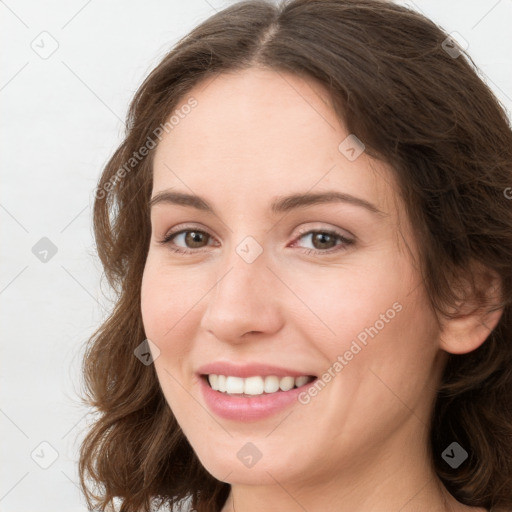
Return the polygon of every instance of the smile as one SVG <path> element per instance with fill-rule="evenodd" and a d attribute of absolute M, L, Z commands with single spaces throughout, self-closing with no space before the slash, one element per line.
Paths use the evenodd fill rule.
<path fill-rule="evenodd" d="M 280 392 L 285 392 L 294 388 L 298 388 L 314 380 L 315 377 L 306 375 L 297 377 L 289 376 L 280 377 L 272 375 L 266 376 L 253 376 L 244 378 L 228 375 L 230 376 L 223 375 L 211 374 L 207 376 L 210 386 L 213 390 L 235 396 L 255 396 Z"/>
<path fill-rule="evenodd" d="M 297 377 L 287 376 L 282 377 L 272 376 L 254 376 L 244 378 L 214 374 L 202 374 L 199 379 L 199 384 L 204 402 L 208 409 L 216 416 L 226 420 L 241 422 L 255 422 L 272 416 L 294 405 L 300 405 L 299 394 L 304 392 L 305 388 L 316 382 L 317 378 L 312 376 L 301 376 Z M 272 390 L 267 393 L 266 389 Z"/>

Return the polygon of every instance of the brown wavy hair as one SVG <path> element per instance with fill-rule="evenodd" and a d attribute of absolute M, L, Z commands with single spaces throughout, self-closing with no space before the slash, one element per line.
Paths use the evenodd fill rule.
<path fill-rule="evenodd" d="M 399 185 L 399 193 L 418 236 L 421 259 L 419 267 L 435 314 L 453 316 L 448 310 L 468 297 L 477 297 L 479 307 L 504 310 L 498 324 L 479 348 L 467 354 L 450 354 L 438 390 L 430 433 L 431 456 L 435 471 L 449 492 L 463 504 L 500 510 L 512 508 L 512 201 L 512 130 L 504 108 L 480 78 L 476 66 L 464 50 L 455 55 L 445 32 L 432 21 L 406 8 L 382 0 L 294 0 L 275 3 L 255 0 L 238 2 L 210 17 L 177 43 L 143 82 L 129 107 L 125 138 L 103 170 L 95 195 L 94 226 L 97 249 L 107 280 L 117 294 L 114 310 L 87 342 L 83 363 L 84 400 L 99 415 L 80 445 L 79 480 L 88 505 L 124 512 L 146 512 L 167 504 L 172 509 L 185 499 L 199 512 L 219 512 L 228 496 L 230 485 L 215 479 L 202 466 L 164 399 L 153 365 L 142 365 L 133 351 L 146 338 L 141 315 L 140 288 L 151 232 L 148 203 L 152 193 L 152 148 L 143 157 L 141 150 L 195 85 L 225 72 L 235 72 L 257 66 L 291 73 L 322 83 L 332 96 L 336 112 L 351 132 L 364 142 L 368 154 L 391 165 Z M 477 265 L 498 274 L 502 287 L 501 303 L 488 303 L 473 272 Z M 455 471 L 442 460 L 441 453 L 454 439 L 469 452 L 469 458 Z M 463 279 L 472 283 L 467 296 L 462 297 L 456 284 Z"/>

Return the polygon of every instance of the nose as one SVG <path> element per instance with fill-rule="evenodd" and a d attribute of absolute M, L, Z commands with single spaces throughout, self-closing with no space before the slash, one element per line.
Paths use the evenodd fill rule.
<path fill-rule="evenodd" d="M 226 263 L 223 271 L 218 274 L 216 283 L 213 288 L 206 296 L 207 306 L 201 321 L 201 327 L 220 340 L 234 343 L 248 341 L 243 336 L 248 333 L 271 334 L 278 332 L 283 325 L 282 303 L 279 299 L 280 294 L 276 292 L 276 287 L 282 285 L 268 266 L 268 262 L 263 253 L 255 260 L 249 263 L 234 251 Z"/>

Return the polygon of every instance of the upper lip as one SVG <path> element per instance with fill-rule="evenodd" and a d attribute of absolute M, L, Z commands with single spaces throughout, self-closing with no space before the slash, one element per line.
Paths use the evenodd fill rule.
<path fill-rule="evenodd" d="M 201 366 L 196 372 L 201 375 L 209 375 L 214 374 L 218 375 L 233 376 L 244 378 L 255 376 L 274 376 L 281 377 L 290 376 L 294 377 L 307 376 L 315 376 L 307 371 L 303 372 L 264 363 L 256 363 L 236 364 L 225 361 L 217 361 Z"/>

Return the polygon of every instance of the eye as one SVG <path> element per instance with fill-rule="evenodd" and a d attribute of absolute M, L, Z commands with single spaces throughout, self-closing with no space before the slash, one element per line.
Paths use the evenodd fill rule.
<path fill-rule="evenodd" d="M 309 237 L 313 247 L 312 249 L 307 249 L 304 251 L 307 255 L 313 253 L 320 254 L 329 254 L 346 250 L 348 246 L 354 243 L 354 240 L 348 238 L 341 233 L 334 230 L 309 230 L 301 234 L 297 240 L 304 239 Z M 338 239 L 339 243 L 335 243 Z"/>
<path fill-rule="evenodd" d="M 172 232 L 166 235 L 163 240 L 158 242 L 164 245 L 168 245 L 171 250 L 175 252 L 189 254 L 195 252 L 194 249 L 200 249 L 202 243 L 212 237 L 208 233 L 202 230 L 194 229 L 184 229 L 184 230 Z M 185 248 L 176 245 L 175 239 L 182 240 L 185 244 Z M 190 245 L 192 250 L 187 249 L 187 245 Z"/>
<path fill-rule="evenodd" d="M 341 233 L 334 230 L 311 230 L 301 233 L 297 240 L 305 239 L 309 236 L 314 248 L 306 248 L 303 252 L 307 254 L 329 254 L 346 250 L 348 246 L 354 243 L 354 240 L 348 238 Z M 173 252 L 185 254 L 197 253 L 203 247 L 208 245 L 208 241 L 213 238 L 210 234 L 203 230 L 190 228 L 171 232 L 158 242 L 163 245 L 167 245 Z M 177 245 L 176 241 L 181 241 L 182 245 Z M 297 245 L 296 241 L 293 241 L 292 247 Z"/>

